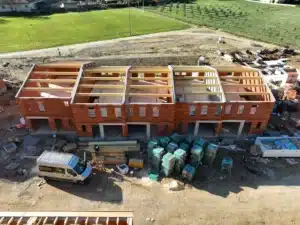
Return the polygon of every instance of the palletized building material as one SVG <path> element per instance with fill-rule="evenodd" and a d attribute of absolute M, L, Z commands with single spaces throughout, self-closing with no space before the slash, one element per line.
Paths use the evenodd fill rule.
<path fill-rule="evenodd" d="M 150 140 L 149 142 L 148 140 L 147 148 L 148 158 L 151 159 L 152 157 L 152 153 L 153 149 L 158 147 L 159 145 L 158 141 L 156 140 Z"/>
<path fill-rule="evenodd" d="M 173 142 L 177 144 L 178 144 L 183 141 L 184 137 L 183 136 L 176 133 L 175 133 L 170 136 L 170 137 L 172 141 Z"/>
<path fill-rule="evenodd" d="M 208 143 L 207 142 L 207 141 L 201 138 L 198 139 L 194 141 L 194 145 L 197 145 L 201 147 L 205 150 L 206 147 Z"/>
<path fill-rule="evenodd" d="M 160 146 L 164 148 L 171 142 L 171 139 L 168 137 L 160 137 L 158 140 Z"/>
<path fill-rule="evenodd" d="M 163 148 L 159 147 L 154 149 L 153 148 L 152 155 L 152 164 L 153 168 L 157 170 L 157 172 L 160 168 L 160 166 L 164 153 L 165 153 Z"/>
<path fill-rule="evenodd" d="M 176 143 L 172 142 L 171 142 L 167 145 L 166 149 L 167 151 L 173 154 L 175 151 L 176 150 L 178 149 L 178 145 Z"/>
<path fill-rule="evenodd" d="M 204 155 L 204 151 L 203 147 L 196 145 L 194 145 L 191 150 L 191 160 L 190 164 L 197 167 L 198 165 L 202 163 L 202 160 Z"/>
<path fill-rule="evenodd" d="M 196 168 L 188 164 L 186 165 L 185 166 L 182 172 L 182 176 L 183 178 L 189 180 L 187 181 L 192 181 L 194 177 L 196 172 Z"/>
<path fill-rule="evenodd" d="M 177 149 L 174 153 L 175 161 L 176 159 L 175 166 L 175 171 L 179 173 L 181 173 L 181 172 L 184 167 L 186 159 L 187 153 L 182 149 Z"/>
<path fill-rule="evenodd" d="M 179 147 L 181 149 L 185 151 L 185 152 L 189 152 L 190 148 L 190 145 L 184 142 L 180 144 Z"/>
<path fill-rule="evenodd" d="M 204 158 L 203 163 L 206 165 L 210 165 L 210 166 L 212 165 L 215 158 L 217 154 L 217 152 L 218 146 L 214 144 L 210 143 L 207 147 L 204 154 Z"/>
<path fill-rule="evenodd" d="M 162 159 L 161 171 L 164 176 L 170 176 L 174 169 L 175 163 L 176 161 L 174 155 L 170 153 L 168 153 L 164 155 Z"/>

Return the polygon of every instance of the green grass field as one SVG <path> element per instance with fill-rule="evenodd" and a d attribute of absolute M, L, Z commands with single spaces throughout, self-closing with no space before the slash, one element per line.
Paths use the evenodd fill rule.
<path fill-rule="evenodd" d="M 0 52 L 8 52 L 24 50 L 37 49 L 64 45 L 124 37 L 129 36 L 129 8 L 125 9 L 117 9 L 79 13 L 75 13 L 57 14 L 49 16 L 32 18 L 18 17 L 0 17 Z M 145 12 L 134 9 L 131 9 L 131 19 L 132 35 L 137 35 L 188 28 L 188 26 L 182 23 L 155 15 L 146 11 Z"/>
<path fill-rule="evenodd" d="M 147 10 L 166 16 L 174 18 L 200 26 L 204 25 L 207 26 L 220 29 L 224 31 L 258 40 L 281 45 L 290 45 L 300 48 L 300 7 L 294 7 L 270 5 L 249 2 L 242 0 L 237 0 L 233 1 L 227 0 L 199 0 L 193 4 L 182 4 L 174 2 L 169 4 L 156 7 L 148 7 Z"/>

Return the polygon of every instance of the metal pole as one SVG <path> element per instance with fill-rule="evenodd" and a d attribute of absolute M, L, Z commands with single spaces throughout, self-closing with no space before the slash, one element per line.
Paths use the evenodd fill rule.
<path fill-rule="evenodd" d="M 128 0 L 129 16 L 129 25 L 130 37 L 132 35 L 131 22 L 131 15 L 130 4 L 130 0 Z"/>

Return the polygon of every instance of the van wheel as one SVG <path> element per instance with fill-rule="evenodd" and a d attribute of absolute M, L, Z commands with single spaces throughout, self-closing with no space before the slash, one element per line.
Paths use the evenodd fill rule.
<path fill-rule="evenodd" d="M 82 185 L 86 183 L 83 181 L 79 181 L 76 183 Z"/>

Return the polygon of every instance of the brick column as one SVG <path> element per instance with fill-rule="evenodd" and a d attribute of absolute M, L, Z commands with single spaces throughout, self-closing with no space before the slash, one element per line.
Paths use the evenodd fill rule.
<path fill-rule="evenodd" d="M 172 133 L 174 130 L 174 124 L 173 123 L 169 123 L 168 126 L 168 135 L 172 134 Z"/>
<path fill-rule="evenodd" d="M 222 122 L 218 122 L 215 130 L 216 135 L 219 135 L 222 129 Z"/>
<path fill-rule="evenodd" d="M 57 130 L 56 127 L 54 120 L 55 119 L 49 118 L 48 119 L 49 127 L 53 130 L 57 131 L 55 130 Z"/>
<path fill-rule="evenodd" d="M 25 119 L 25 123 L 28 127 L 30 129 L 34 129 L 32 125 L 32 123 L 30 119 Z"/>
<path fill-rule="evenodd" d="M 165 134 L 164 129 L 164 124 L 160 124 L 162 123 L 158 124 L 158 135 L 163 136 L 161 135 L 165 135 L 164 132 Z"/>
<path fill-rule="evenodd" d="M 128 125 L 127 124 L 123 124 L 122 127 L 122 136 L 127 137 L 128 135 Z"/>
<path fill-rule="evenodd" d="M 186 134 L 188 131 L 188 123 L 186 123 L 182 122 L 181 127 L 181 133 Z"/>

